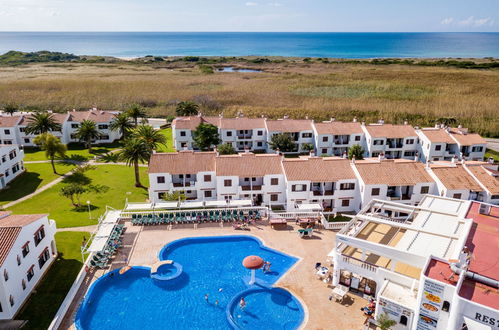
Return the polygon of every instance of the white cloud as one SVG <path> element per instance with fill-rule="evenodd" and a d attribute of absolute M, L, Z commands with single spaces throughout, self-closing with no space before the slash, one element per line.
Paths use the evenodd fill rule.
<path fill-rule="evenodd" d="M 256 2 L 246 2 L 245 5 L 248 6 L 258 6 L 258 3 Z"/>
<path fill-rule="evenodd" d="M 479 27 L 487 25 L 491 27 L 494 23 L 494 21 L 491 17 L 479 18 L 474 19 L 476 18 L 473 16 L 471 16 L 467 18 L 458 22 L 457 24 L 461 26 Z"/>
<path fill-rule="evenodd" d="M 452 23 L 453 23 L 454 19 L 451 17 L 447 18 L 446 18 L 441 21 L 441 24 L 444 25 L 448 25 Z"/>
<path fill-rule="evenodd" d="M 283 4 L 278 2 L 277 2 L 272 2 L 267 4 L 270 6 L 277 7 L 279 7 L 283 6 Z"/>

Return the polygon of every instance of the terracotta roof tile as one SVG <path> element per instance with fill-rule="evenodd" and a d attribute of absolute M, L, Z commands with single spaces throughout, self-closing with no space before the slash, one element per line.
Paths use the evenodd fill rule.
<path fill-rule="evenodd" d="M 482 188 L 476 181 L 460 164 L 455 166 L 439 167 L 432 168 L 432 170 L 438 178 L 443 184 L 447 189 L 454 190 L 460 190 L 462 189 L 474 191 L 482 191 Z"/>
<path fill-rule="evenodd" d="M 370 124 L 365 126 L 367 130 L 372 137 L 379 138 L 385 137 L 386 138 L 397 138 L 414 137 L 418 137 L 413 127 L 409 125 L 376 124 Z"/>
<path fill-rule="evenodd" d="M 499 176 L 494 175 L 494 171 L 490 171 L 483 166 L 477 165 L 472 166 L 466 166 L 469 170 L 478 180 L 482 185 L 486 187 L 489 192 L 494 195 L 499 195 Z"/>
<path fill-rule="evenodd" d="M 15 126 L 22 120 L 22 116 L 0 116 L 0 127 L 13 127 Z"/>
<path fill-rule="evenodd" d="M 195 130 L 200 123 L 209 123 L 218 127 L 220 127 L 220 118 L 218 117 L 207 117 L 192 116 L 188 117 L 178 117 L 172 121 L 172 126 L 175 126 L 175 129 L 184 129 Z"/>
<path fill-rule="evenodd" d="M 429 129 L 422 129 L 421 132 L 427 137 L 430 142 L 439 143 L 443 143 L 454 144 L 457 142 L 456 141 L 452 139 L 445 129 L 427 128 Z"/>
<path fill-rule="evenodd" d="M 318 134 L 346 135 L 359 134 L 363 133 L 360 123 L 356 122 L 340 122 L 334 121 L 332 122 L 323 122 L 314 124 L 316 128 Z"/>
<path fill-rule="evenodd" d="M 248 130 L 261 128 L 264 129 L 265 127 L 265 118 L 247 118 L 241 117 L 243 118 L 220 118 L 220 128 L 225 129 L 244 130 Z"/>
<path fill-rule="evenodd" d="M 471 133 L 467 133 L 468 130 L 466 129 L 451 128 L 450 133 L 453 138 L 461 145 L 468 146 L 478 144 L 486 144 L 486 142 L 479 134 Z"/>
<path fill-rule="evenodd" d="M 21 227 L 0 227 L 0 266 L 2 266 L 13 246 L 22 229 Z"/>
<path fill-rule="evenodd" d="M 65 114 L 61 113 L 52 113 L 52 115 L 56 122 L 62 125 L 65 122 L 69 115 L 66 112 Z M 22 119 L 19 123 L 19 125 L 27 125 L 30 123 L 31 119 L 31 115 L 24 115 Z"/>
<path fill-rule="evenodd" d="M 279 119 L 277 120 L 267 120 L 266 123 L 269 132 L 296 132 L 312 130 L 312 120 L 286 119 Z"/>
<path fill-rule="evenodd" d="M 157 153 L 152 155 L 149 165 L 149 173 L 159 173 L 182 174 L 192 174 L 207 171 L 215 171 L 215 160 L 216 152 L 195 152 L 191 150 L 186 150 L 174 153 Z"/>
<path fill-rule="evenodd" d="M 289 159 L 283 160 L 283 165 L 287 180 L 294 181 L 328 182 L 334 182 L 340 180 L 354 179 L 356 178 L 348 159 L 316 157 L 307 157 L 309 158 Z"/>
<path fill-rule="evenodd" d="M 281 160 L 282 156 L 275 154 L 260 154 L 256 155 L 252 153 L 241 153 L 236 155 L 225 155 L 216 157 L 216 174 L 219 176 L 229 176 L 252 177 L 261 177 L 265 175 L 278 174 L 282 174 Z"/>
<path fill-rule="evenodd" d="M 115 113 L 108 111 L 96 110 L 92 110 L 94 109 L 86 111 L 72 111 L 68 112 L 69 116 L 68 117 L 68 121 L 75 122 L 81 122 L 84 120 L 91 120 L 96 123 L 111 122 L 115 116 Z"/>
<path fill-rule="evenodd" d="M 411 161 L 401 161 L 385 160 L 380 162 L 356 162 L 355 166 L 365 184 L 376 184 L 392 186 L 397 186 L 414 185 L 418 183 L 434 182 L 430 175 L 426 171 L 422 163 Z"/>
<path fill-rule="evenodd" d="M 0 228 L 5 227 L 22 227 L 30 224 L 46 216 L 48 216 L 48 214 L 11 214 L 5 217 L 1 218 L 0 219 Z"/>

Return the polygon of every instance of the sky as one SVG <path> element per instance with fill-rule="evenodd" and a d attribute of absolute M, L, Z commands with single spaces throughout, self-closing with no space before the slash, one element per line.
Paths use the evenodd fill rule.
<path fill-rule="evenodd" d="M 260 31 L 285 32 L 499 32 L 499 0 L 213 0 L 209 1 L 205 0 L 0 0 L 0 31 L 207 31 Z"/>

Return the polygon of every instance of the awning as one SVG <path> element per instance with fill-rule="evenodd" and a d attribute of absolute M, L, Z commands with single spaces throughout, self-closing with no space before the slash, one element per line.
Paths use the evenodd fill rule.
<path fill-rule="evenodd" d="M 185 202 L 180 203 L 180 209 L 189 208 L 202 208 L 203 206 L 203 202 L 189 202 L 185 201 Z"/>
<path fill-rule="evenodd" d="M 115 225 L 116 224 L 110 223 L 102 223 L 98 228 L 97 232 L 94 237 L 109 237 L 112 232 Z"/>
<path fill-rule="evenodd" d="M 465 322 L 468 330 L 489 330 L 493 329 L 491 327 L 487 325 L 474 320 L 469 318 L 465 316 L 463 316 Z"/>
<path fill-rule="evenodd" d="M 115 210 L 111 210 L 107 212 L 105 217 L 100 224 L 95 232 L 94 237 L 90 246 L 87 250 L 87 252 L 98 252 L 104 250 L 111 234 L 120 216 L 120 211 Z"/>
<path fill-rule="evenodd" d="M 159 202 L 154 205 L 154 208 L 157 209 L 176 209 L 178 206 L 178 202 L 174 201 L 176 202 L 170 201 L 172 202 Z"/>
<path fill-rule="evenodd" d="M 119 219 L 121 215 L 121 211 L 115 210 L 113 211 L 108 211 L 108 214 L 107 212 L 106 216 L 101 223 L 116 223 Z"/>
<path fill-rule="evenodd" d="M 106 246 L 108 239 L 108 237 L 95 237 L 92 242 L 92 243 L 88 249 L 87 248 L 87 252 L 98 252 L 103 251 Z"/>
<path fill-rule="evenodd" d="M 313 204 L 298 204 L 298 208 L 299 210 L 310 211 L 320 211 L 322 210 L 322 206 L 321 205 L 316 203 L 311 203 Z"/>
<path fill-rule="evenodd" d="M 129 211 L 132 210 L 152 210 L 153 208 L 153 204 L 149 203 L 130 203 L 126 206 L 125 210 Z"/>
<path fill-rule="evenodd" d="M 206 201 L 205 203 L 205 207 L 210 207 L 214 208 L 221 207 L 226 207 L 228 205 L 227 202 L 223 201 Z"/>
<path fill-rule="evenodd" d="M 228 206 L 233 207 L 239 207 L 252 206 L 252 201 L 250 200 L 231 200 L 228 205 Z"/>

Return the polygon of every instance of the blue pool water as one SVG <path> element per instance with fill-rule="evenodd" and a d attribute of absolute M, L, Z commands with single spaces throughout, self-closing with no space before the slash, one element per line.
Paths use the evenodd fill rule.
<path fill-rule="evenodd" d="M 285 290 L 270 288 L 298 259 L 265 247 L 259 240 L 249 236 L 229 236 L 227 237 L 212 237 L 188 238 L 175 241 L 164 247 L 159 254 L 159 260 L 173 260 L 183 266 L 182 274 L 176 279 L 169 281 L 158 281 L 150 278 L 150 267 L 134 267 L 123 275 L 115 271 L 102 277 L 93 284 L 77 314 L 76 321 L 78 329 L 135 329 L 139 328 L 158 329 L 296 329 L 302 323 L 304 314 L 302 307 L 295 297 Z M 270 273 L 264 274 L 261 270 L 257 271 L 257 285 L 249 288 L 246 281 L 251 272 L 242 266 L 242 260 L 249 255 L 258 255 L 272 264 Z M 248 305 L 242 311 L 238 304 L 241 294 L 245 296 Z M 208 293 L 208 303 L 203 297 Z"/>

